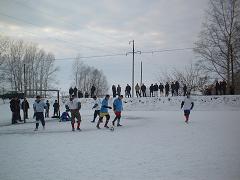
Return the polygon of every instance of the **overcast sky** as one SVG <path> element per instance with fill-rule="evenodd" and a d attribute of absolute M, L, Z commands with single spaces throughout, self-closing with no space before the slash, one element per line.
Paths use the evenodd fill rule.
<path fill-rule="evenodd" d="M 124 54 L 132 50 L 132 46 L 129 41 L 135 39 L 135 49 L 141 51 L 148 51 L 166 49 L 187 48 L 192 47 L 198 36 L 204 19 L 204 12 L 207 8 L 208 0 L 96 0 L 92 1 L 88 0 L 68 0 L 64 1 L 54 0 L 0 0 L 0 30 L 1 34 L 31 42 L 37 43 L 39 47 L 43 48 L 48 52 L 54 53 L 56 59 L 63 58 L 75 58 L 78 54 L 81 56 L 90 56 L 121 53 Z M 136 55 L 135 58 L 135 82 L 140 82 L 140 62 L 143 61 L 143 82 L 148 85 L 157 81 L 158 74 L 173 67 L 183 69 L 184 66 L 197 60 L 191 49 L 184 51 L 178 51 Z M 122 85 L 131 84 L 132 78 L 132 55 L 120 56 L 82 59 L 84 63 L 104 71 L 109 83 L 109 87 L 113 84 L 118 84 Z M 74 78 L 71 71 L 73 59 L 57 60 L 56 65 L 61 69 L 57 74 L 57 80 L 59 84 L 55 86 L 65 91 L 72 85 L 74 85 Z"/>

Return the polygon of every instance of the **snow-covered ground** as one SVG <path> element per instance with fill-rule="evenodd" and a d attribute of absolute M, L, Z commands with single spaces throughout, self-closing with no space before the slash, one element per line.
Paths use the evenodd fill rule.
<path fill-rule="evenodd" d="M 240 180 L 240 96 L 218 96 L 204 97 L 194 97 L 195 103 L 195 109 L 191 112 L 189 125 L 184 123 L 183 113 L 180 109 L 180 103 L 183 97 L 165 98 L 158 98 L 124 99 L 124 109 L 122 120 L 123 127 L 116 127 L 113 132 L 103 128 L 99 130 L 91 122 L 93 113 L 91 109 L 92 105 L 92 99 L 82 99 L 82 132 L 71 132 L 70 122 L 59 122 L 55 119 L 47 119 L 46 129 L 34 132 L 34 120 L 29 120 L 27 124 L 10 125 L 11 114 L 9 110 L 9 104 L 0 102 L 0 141 L 0 180 L 57 180 L 102 179 L 132 179 L 181 180 Z M 111 120 L 114 116 L 111 111 Z M 32 111 L 29 116 L 32 117 Z"/>

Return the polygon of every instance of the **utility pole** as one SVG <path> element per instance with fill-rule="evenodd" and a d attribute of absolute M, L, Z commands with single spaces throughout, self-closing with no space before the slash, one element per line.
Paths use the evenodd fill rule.
<path fill-rule="evenodd" d="M 140 87 L 142 84 L 142 60 L 141 62 L 141 72 L 140 83 Z"/>
<path fill-rule="evenodd" d="M 26 86 L 26 67 L 25 66 L 26 66 L 24 62 L 24 96 L 23 108 L 23 112 L 24 116 L 23 114 L 24 119 L 24 123 L 26 123 L 26 117 L 25 114 L 26 116 L 25 110 L 26 112 L 25 105 L 26 101 L 25 103 L 26 93 L 27 91 L 25 90 L 27 89 Z"/>
<path fill-rule="evenodd" d="M 134 57 L 135 53 L 140 54 L 141 54 L 141 51 L 135 51 L 135 47 L 134 40 L 130 41 L 129 42 L 130 45 L 132 42 L 133 47 L 132 45 L 132 52 L 125 53 L 127 54 L 125 55 L 132 54 L 133 55 L 132 68 L 132 97 L 134 97 Z"/>

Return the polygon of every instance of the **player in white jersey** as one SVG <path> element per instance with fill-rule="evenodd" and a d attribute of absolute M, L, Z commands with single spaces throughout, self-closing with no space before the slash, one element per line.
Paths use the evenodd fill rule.
<path fill-rule="evenodd" d="M 98 96 L 93 96 L 94 102 L 94 106 L 91 108 L 95 110 L 94 112 L 94 116 L 92 121 L 90 121 L 94 123 L 97 116 L 100 116 L 101 100 L 98 98 L 96 97 Z"/>
<path fill-rule="evenodd" d="M 80 132 L 81 128 L 80 130 L 81 117 L 80 112 L 79 112 L 81 108 L 81 103 L 78 98 L 74 95 L 74 96 L 70 98 L 70 100 L 66 105 L 66 109 L 69 109 L 71 113 L 71 119 L 72 131 L 75 131 L 74 125 L 75 123 L 75 117 L 77 120 L 77 130 L 79 130 Z"/>
<path fill-rule="evenodd" d="M 181 106 L 181 110 L 183 107 L 185 119 L 186 124 L 187 123 L 188 123 L 190 112 L 193 108 L 194 107 L 194 103 L 192 98 L 190 96 L 190 92 L 188 92 L 186 98 L 185 98 L 183 102 L 182 100 Z"/>

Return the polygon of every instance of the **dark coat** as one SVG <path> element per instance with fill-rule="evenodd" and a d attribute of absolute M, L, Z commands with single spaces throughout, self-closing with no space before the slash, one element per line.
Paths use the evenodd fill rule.
<path fill-rule="evenodd" d="M 28 110 L 29 108 L 29 104 L 27 100 L 26 101 L 24 100 L 21 105 L 21 108 L 24 110 Z"/>
<path fill-rule="evenodd" d="M 141 91 L 144 92 L 146 91 L 146 86 L 144 85 L 141 86 Z"/>
<path fill-rule="evenodd" d="M 170 87 L 168 83 L 166 83 L 165 87 L 165 91 L 168 92 Z"/>
<path fill-rule="evenodd" d="M 20 100 L 11 99 L 13 100 L 10 101 L 10 108 L 12 112 L 16 112 L 20 111 Z"/>
<path fill-rule="evenodd" d="M 54 109 L 57 110 L 59 109 L 59 103 L 55 102 L 53 105 Z"/>

